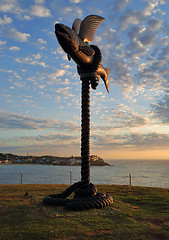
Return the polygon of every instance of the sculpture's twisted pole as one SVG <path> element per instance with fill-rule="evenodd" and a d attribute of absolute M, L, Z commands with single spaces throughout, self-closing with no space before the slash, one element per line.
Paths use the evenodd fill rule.
<path fill-rule="evenodd" d="M 95 57 L 93 63 L 90 68 L 86 68 L 88 69 L 78 67 L 78 72 L 80 76 L 81 82 L 82 80 L 81 105 L 81 174 L 82 188 L 88 188 L 90 184 L 90 132 L 90 83 L 94 89 L 96 88 L 98 84 L 97 77 L 97 71 L 98 67 L 101 63 L 102 57 L 100 50 L 97 46 L 91 45 L 91 46 L 95 51 Z"/>
<path fill-rule="evenodd" d="M 90 183 L 90 164 L 89 160 L 90 152 L 90 84 L 89 79 L 85 78 L 82 81 L 82 89 L 81 96 L 82 94 L 81 111 L 82 111 L 81 114 L 81 174 L 82 188 L 88 188 Z"/>

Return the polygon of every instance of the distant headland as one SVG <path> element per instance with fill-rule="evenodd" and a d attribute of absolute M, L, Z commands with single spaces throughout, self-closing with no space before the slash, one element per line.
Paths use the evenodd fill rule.
<path fill-rule="evenodd" d="M 63 157 L 46 155 L 44 156 L 28 156 L 30 155 L 24 156 L 16 155 L 9 153 L 0 153 L 0 164 L 36 164 L 53 165 L 72 166 L 80 166 L 81 162 L 81 157 L 77 156 Z M 93 166 L 110 166 L 110 164 L 106 163 L 102 158 L 96 155 L 91 155 L 89 159 L 90 161 L 90 165 Z"/>

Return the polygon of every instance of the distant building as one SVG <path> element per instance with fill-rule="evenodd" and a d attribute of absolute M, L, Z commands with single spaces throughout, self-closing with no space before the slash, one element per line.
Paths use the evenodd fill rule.
<path fill-rule="evenodd" d="M 98 156 L 96 155 L 91 155 L 90 158 L 91 161 L 97 161 L 102 159 Z"/>

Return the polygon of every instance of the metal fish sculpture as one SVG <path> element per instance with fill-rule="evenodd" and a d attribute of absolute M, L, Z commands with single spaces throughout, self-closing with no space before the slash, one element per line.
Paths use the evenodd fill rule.
<path fill-rule="evenodd" d="M 72 26 L 72 29 L 65 25 L 60 23 L 55 24 L 55 33 L 59 43 L 63 49 L 67 54 L 69 61 L 73 59 L 76 64 L 81 68 L 86 68 L 91 66 L 94 60 L 95 50 L 87 43 L 92 41 L 94 37 L 96 31 L 98 27 L 105 19 L 102 17 L 95 15 L 88 15 L 83 21 L 77 18 L 74 22 Z M 109 78 L 110 68 L 104 68 L 101 63 L 98 67 L 97 72 L 97 80 L 99 81 L 100 77 L 102 78 L 105 84 L 107 90 L 109 93 Z"/>

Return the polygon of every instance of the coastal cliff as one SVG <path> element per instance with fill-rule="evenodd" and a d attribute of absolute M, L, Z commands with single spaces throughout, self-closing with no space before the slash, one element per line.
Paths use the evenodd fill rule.
<path fill-rule="evenodd" d="M 81 157 L 77 156 L 64 157 L 54 156 L 28 156 L 30 155 L 24 156 L 16 155 L 9 153 L 8 154 L 0 153 L 0 164 L 44 164 L 51 165 L 74 166 L 79 166 L 81 163 Z M 102 158 L 96 155 L 91 155 L 90 158 L 90 165 L 93 166 L 104 166 L 109 165 L 109 164 L 105 162 Z"/>

